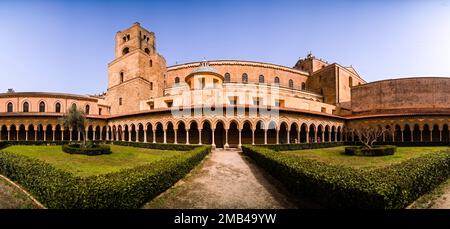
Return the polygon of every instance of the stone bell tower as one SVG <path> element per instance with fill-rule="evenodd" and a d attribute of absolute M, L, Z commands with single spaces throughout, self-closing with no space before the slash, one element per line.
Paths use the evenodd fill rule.
<path fill-rule="evenodd" d="M 115 58 L 112 62 L 108 64 L 108 88 L 106 97 L 106 101 L 111 108 L 111 115 L 136 112 L 141 110 L 140 101 L 152 98 L 163 96 L 164 86 L 164 79 L 166 72 L 166 62 L 163 56 L 157 53 L 156 49 L 154 33 L 149 31 L 142 27 L 136 22 L 130 28 L 117 32 L 115 39 Z"/>

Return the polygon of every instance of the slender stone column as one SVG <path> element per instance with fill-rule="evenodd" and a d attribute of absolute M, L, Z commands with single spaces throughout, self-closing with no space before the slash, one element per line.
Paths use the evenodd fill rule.
<path fill-rule="evenodd" d="M 297 133 L 297 143 L 300 143 L 301 137 L 300 135 L 301 131 L 302 130 L 298 130 Z"/>
<path fill-rule="evenodd" d="M 132 140 L 132 132 L 131 128 L 129 128 L 128 135 L 128 142 L 131 142 Z"/>
<path fill-rule="evenodd" d="M 33 129 L 35 134 L 35 141 L 37 141 L 37 130 Z"/>
<path fill-rule="evenodd" d="M 215 141 L 215 129 L 212 129 L 212 148 L 215 149 L 216 148 Z"/>
<path fill-rule="evenodd" d="M 202 129 L 198 129 L 199 135 L 199 143 L 197 144 L 202 145 L 202 142 L 201 139 L 202 141 L 201 136 Z"/>
<path fill-rule="evenodd" d="M 287 133 L 287 138 L 286 143 L 289 144 L 290 144 L 290 131 L 288 128 Z"/>
<path fill-rule="evenodd" d="M 144 129 L 144 142 L 147 143 L 147 129 Z"/>
<path fill-rule="evenodd" d="M 317 129 L 316 131 L 315 129 L 313 142 L 316 142 L 317 144 Z"/>
<path fill-rule="evenodd" d="M 72 136 L 73 132 L 72 134 L 72 129 L 69 129 L 69 134 L 70 132 L 69 137 L 69 141 L 72 141 L 73 137 Z"/>
<path fill-rule="evenodd" d="M 19 129 L 16 129 L 16 141 L 20 140 L 19 139 Z"/>
<path fill-rule="evenodd" d="M 52 133 L 53 141 L 56 141 L 55 136 L 55 130 L 52 130 Z"/>
<path fill-rule="evenodd" d="M 329 131 L 328 136 L 329 134 L 328 139 L 329 137 L 328 142 L 331 142 L 331 136 L 332 134 L 330 130 Z"/>
<path fill-rule="evenodd" d="M 264 129 L 264 144 L 267 144 L 267 129 Z"/>
<path fill-rule="evenodd" d="M 306 131 L 306 143 L 308 143 L 310 142 L 309 139 L 310 141 L 309 136 L 309 131 Z"/>
<path fill-rule="evenodd" d="M 392 133 L 392 142 L 395 142 L 395 129 Z"/>
<path fill-rule="evenodd" d="M 95 141 L 96 139 L 96 131 L 94 129 L 93 134 L 93 139 L 91 140 Z"/>
<path fill-rule="evenodd" d="M 440 142 L 442 142 L 442 129 L 439 129 L 440 133 Z"/>
<path fill-rule="evenodd" d="M 102 134 L 102 129 L 104 128 L 100 128 L 99 133 L 99 140 L 104 140 Z"/>
<path fill-rule="evenodd" d="M 139 129 L 137 129 L 136 132 L 136 137 L 135 142 L 139 142 L 139 137 L 140 137 L 139 133 Z"/>
<path fill-rule="evenodd" d="M 321 136 L 321 142 L 325 142 L 325 138 L 324 140 L 325 135 L 324 131 L 322 131 Z"/>
<path fill-rule="evenodd" d="M 188 144 L 190 144 L 189 141 L 189 129 L 186 129 L 186 144 L 190 145 Z"/>
<path fill-rule="evenodd" d="M 65 129 L 62 129 L 61 132 L 61 140 L 64 141 L 64 137 Z"/>
<path fill-rule="evenodd" d="M 433 140 L 433 131 L 431 128 L 430 133 L 430 142 L 434 141 Z"/>
<path fill-rule="evenodd" d="M 26 141 L 28 141 L 28 130 L 24 131 L 26 132 Z"/>
<path fill-rule="evenodd" d="M 46 130 L 44 129 L 43 133 L 44 137 L 43 135 L 44 139 L 42 140 L 46 141 Z"/>
<path fill-rule="evenodd" d="M 7 130 L 8 134 L 8 139 L 7 137 L 8 141 L 12 140 L 10 138 L 10 130 L 9 129 Z"/>
<path fill-rule="evenodd" d="M 156 143 L 156 130 L 153 130 L 153 143 Z"/>
<path fill-rule="evenodd" d="M 423 142 L 423 131 L 424 130 L 420 129 L 420 142 Z"/>
<path fill-rule="evenodd" d="M 241 148 L 242 144 L 241 143 L 241 131 L 243 130 L 239 129 L 239 139 L 238 148 Z"/>
<path fill-rule="evenodd" d="M 252 145 L 255 145 L 255 130 L 252 130 Z"/>
<path fill-rule="evenodd" d="M 163 129 L 163 134 L 164 138 L 163 143 L 166 144 L 167 142 L 167 129 Z"/>
<path fill-rule="evenodd" d="M 404 142 L 404 129 L 401 129 L 401 141 Z"/>
<path fill-rule="evenodd" d="M 228 129 L 225 129 L 225 143 L 224 148 L 229 148 L 228 139 Z"/>
<path fill-rule="evenodd" d="M 174 129 L 174 144 L 178 144 L 177 141 L 177 129 Z"/>

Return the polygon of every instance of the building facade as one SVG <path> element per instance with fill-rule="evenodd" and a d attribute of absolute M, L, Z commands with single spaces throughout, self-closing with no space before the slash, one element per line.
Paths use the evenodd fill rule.
<path fill-rule="evenodd" d="M 81 131 L 85 131 L 87 138 L 94 140 L 128 141 L 183 144 L 211 144 L 218 148 L 239 147 L 243 144 L 269 144 L 309 142 L 355 141 L 355 137 L 350 130 L 362 125 L 381 126 L 389 130 L 379 141 L 449 141 L 450 105 L 450 78 L 424 77 L 389 80 L 367 83 L 353 67 L 346 67 L 336 63 L 329 63 L 310 54 L 290 67 L 258 62 L 237 60 L 212 60 L 167 66 L 164 57 L 157 52 L 155 34 L 135 23 L 131 27 L 116 33 L 115 58 L 108 66 L 108 79 L 107 92 L 93 96 L 36 92 L 9 92 L 0 94 L 0 140 L 37 141 L 77 141 L 82 139 Z M 62 128 L 60 118 L 72 105 L 85 111 L 90 122 L 85 130 L 71 130 Z"/>

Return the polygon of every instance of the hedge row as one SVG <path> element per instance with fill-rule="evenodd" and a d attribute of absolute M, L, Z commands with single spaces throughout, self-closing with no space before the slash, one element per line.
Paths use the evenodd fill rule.
<path fill-rule="evenodd" d="M 309 149 L 326 148 L 330 147 L 343 146 L 345 142 L 327 142 L 323 143 L 309 143 L 289 144 L 276 144 L 256 145 L 257 146 L 267 148 L 268 148 L 275 151 L 283 151 L 296 150 Z"/>
<path fill-rule="evenodd" d="M 159 143 L 150 143 L 136 142 L 116 141 L 109 141 L 108 143 L 116 145 L 128 146 L 135 147 L 144 148 L 157 149 L 166 150 L 185 151 L 189 151 L 198 147 L 200 146 L 198 145 L 193 145 L 179 144 L 175 144 L 165 143 L 167 144 Z"/>
<path fill-rule="evenodd" d="M 56 168 L 51 165 L 39 160 L 30 158 L 22 155 L 0 152 L 0 173 L 19 183 L 29 191 L 42 203 L 49 208 L 65 209 L 82 208 L 137 208 L 167 189 L 184 176 L 204 158 L 212 149 L 208 146 L 198 147 L 190 151 L 161 160 L 157 162 L 113 173 L 95 176 L 85 177 L 76 177 L 65 171 Z"/>
<path fill-rule="evenodd" d="M 450 146 L 450 142 L 374 142 L 374 145 L 391 145 L 407 147 L 410 146 Z M 345 142 L 345 145 L 363 145 L 359 142 Z"/>
<path fill-rule="evenodd" d="M 77 144 L 68 144 L 62 146 L 62 151 L 63 151 L 70 154 L 81 154 L 90 156 L 106 154 L 110 154 L 112 153 L 109 145 L 93 145 L 92 147 L 84 148 L 79 146 L 81 145 Z"/>
<path fill-rule="evenodd" d="M 382 145 L 378 146 L 374 146 L 373 148 L 367 149 L 369 148 L 364 148 L 361 146 L 349 146 L 345 147 L 345 154 L 349 155 L 360 156 L 383 156 L 392 155 L 394 154 L 396 150 L 396 146 L 388 145 Z"/>
<path fill-rule="evenodd" d="M 296 195 L 309 198 L 325 207 L 334 208 L 393 209 L 404 208 L 425 193 L 430 191 L 450 176 L 450 152 L 443 152 L 433 153 L 409 160 L 402 163 L 371 171 L 365 171 L 342 166 L 328 165 L 318 161 L 277 152 L 267 148 L 243 145 L 243 152 L 250 157 L 258 164 L 283 183 Z"/>

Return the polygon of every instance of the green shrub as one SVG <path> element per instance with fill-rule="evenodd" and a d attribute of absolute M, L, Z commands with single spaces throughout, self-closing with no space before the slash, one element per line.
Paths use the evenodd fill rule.
<path fill-rule="evenodd" d="M 375 146 L 373 148 L 367 149 L 369 148 L 364 148 L 361 146 L 351 146 L 345 147 L 345 154 L 349 155 L 360 156 L 383 156 L 392 155 L 394 154 L 396 150 L 396 146 L 385 145 Z"/>
<path fill-rule="evenodd" d="M 341 166 L 327 164 L 315 160 L 277 152 L 267 148 L 245 145 L 242 147 L 244 154 L 249 156 L 258 164 L 279 180 L 293 193 L 302 197 L 308 197 L 325 207 L 336 208 L 352 208 L 377 209 L 404 208 L 423 194 L 430 191 L 450 176 L 450 152 L 444 152 L 432 153 L 397 164 L 379 169 L 368 171 Z"/>
<path fill-rule="evenodd" d="M 211 146 L 202 146 L 176 156 L 172 156 L 153 163 L 113 173 L 101 175 L 85 177 L 76 177 L 69 173 L 55 167 L 42 161 L 24 156 L 4 152 L 0 152 L 0 173 L 19 183 L 29 191 L 42 203 L 49 208 L 67 209 L 78 208 L 138 208 L 171 186 L 185 175 L 203 159 L 211 150 Z"/>
<path fill-rule="evenodd" d="M 268 148 L 275 151 L 281 151 L 298 150 L 307 149 L 326 148 L 330 147 L 343 146 L 345 142 L 326 142 L 324 143 L 309 143 L 289 144 L 267 144 L 255 145 L 261 147 Z"/>
<path fill-rule="evenodd" d="M 179 144 L 175 144 L 165 143 L 167 144 L 161 143 L 149 143 L 137 142 L 117 141 L 110 141 L 109 143 L 116 145 L 128 146 L 135 147 L 143 148 L 156 149 L 165 150 L 186 151 L 190 151 L 200 146 L 198 145 L 193 145 Z"/>
<path fill-rule="evenodd" d="M 66 145 L 62 145 L 62 151 L 63 151 L 70 154 L 81 154 L 90 156 L 106 154 L 110 154 L 112 153 L 109 145 L 92 145 L 88 147 L 84 148 L 79 144 L 70 144 Z"/>

